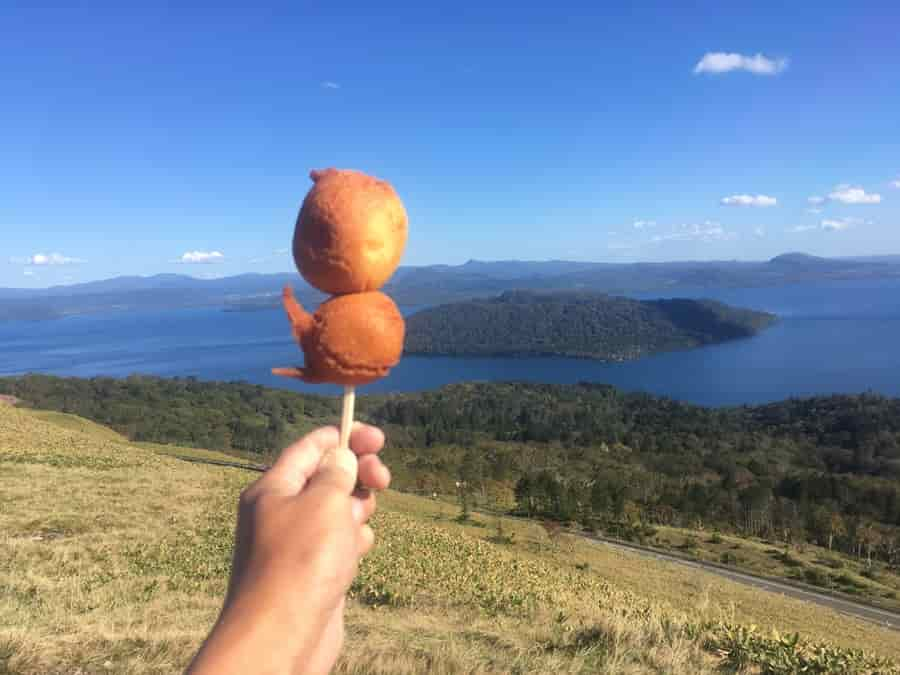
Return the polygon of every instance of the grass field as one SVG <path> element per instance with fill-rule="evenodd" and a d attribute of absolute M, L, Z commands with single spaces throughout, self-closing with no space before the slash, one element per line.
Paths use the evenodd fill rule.
<path fill-rule="evenodd" d="M 646 543 L 657 548 L 672 550 L 702 560 L 726 564 L 752 573 L 797 581 L 858 598 L 869 603 L 893 610 L 900 610 L 900 576 L 878 561 L 869 566 L 864 559 L 858 559 L 814 545 L 792 546 L 787 552 L 783 544 L 713 532 L 699 532 L 687 529 L 658 526 L 654 538 Z"/>
<path fill-rule="evenodd" d="M 551 538 L 536 524 L 477 516 L 475 522 L 457 523 L 455 508 L 436 501 L 387 491 L 374 525 L 380 540 L 363 564 L 348 611 L 348 642 L 338 673 L 613 673 L 796 672 L 805 665 L 817 672 L 898 672 L 893 665 L 876 658 L 900 658 L 898 634 L 808 604 L 742 587 L 705 573 L 637 557 L 564 536 Z M 236 497 L 241 487 L 256 476 L 239 470 L 185 463 L 165 455 L 173 448 L 132 444 L 105 428 L 76 418 L 2 406 L 0 410 L 0 673 L 172 673 L 183 668 L 215 617 L 227 577 Z"/>

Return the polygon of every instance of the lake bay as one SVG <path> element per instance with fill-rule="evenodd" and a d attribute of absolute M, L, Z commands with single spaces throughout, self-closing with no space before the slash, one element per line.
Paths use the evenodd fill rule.
<path fill-rule="evenodd" d="M 873 391 L 900 397 L 900 280 L 837 282 L 745 289 L 680 289 L 671 293 L 643 294 L 640 298 L 663 297 L 713 298 L 737 306 L 773 312 L 782 320 L 756 337 L 688 351 L 666 353 L 622 364 L 563 358 L 463 358 L 406 356 L 388 378 L 363 388 L 363 392 L 410 391 L 435 388 L 453 382 L 483 380 L 521 380 L 552 383 L 603 382 L 631 391 L 645 391 L 705 405 L 729 405 L 779 400 L 792 396 Z M 280 310 L 228 313 L 214 307 L 160 312 L 134 312 L 76 316 L 54 321 L 0 323 L 0 376 L 30 372 L 86 377 L 101 375 L 121 377 L 136 373 L 166 376 L 193 376 L 207 380 L 243 380 L 269 386 L 321 393 L 337 391 L 337 387 L 310 386 L 270 375 L 269 367 L 298 365 L 303 358 L 292 340 L 285 317 Z"/>

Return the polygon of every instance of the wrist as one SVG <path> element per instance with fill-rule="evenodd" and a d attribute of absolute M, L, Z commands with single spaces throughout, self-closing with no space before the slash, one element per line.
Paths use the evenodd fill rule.
<path fill-rule="evenodd" d="M 279 674 L 303 671 L 304 658 L 311 653 L 320 639 L 324 620 L 320 617 L 321 611 L 304 603 L 302 597 L 311 597 L 307 592 L 293 598 L 280 589 L 277 583 L 249 584 L 235 589 L 222 611 L 212 631 L 189 672 L 195 675 L 210 673 L 222 674 L 239 673 Z M 296 586 L 296 582 L 286 587 Z"/>

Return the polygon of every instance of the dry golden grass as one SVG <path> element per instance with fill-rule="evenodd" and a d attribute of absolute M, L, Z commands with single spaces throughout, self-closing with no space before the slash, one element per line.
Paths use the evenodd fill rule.
<path fill-rule="evenodd" d="M 786 558 L 784 544 L 718 533 L 702 532 L 681 528 L 659 526 L 649 544 L 657 548 L 674 549 L 706 561 L 721 562 L 726 555 L 735 567 L 752 573 L 809 583 L 805 573 L 812 571 L 828 583 L 820 585 L 822 589 L 840 592 L 846 595 L 856 596 L 859 600 L 895 611 L 900 610 L 900 576 L 876 560 L 870 568 L 864 559 L 858 559 L 811 544 L 790 547 Z M 685 551 L 685 541 L 690 543 L 689 549 Z"/>
<path fill-rule="evenodd" d="M 380 544 L 363 565 L 348 612 L 348 642 L 338 673 L 711 673 L 724 663 L 710 646 L 721 618 L 725 617 L 898 657 L 897 635 L 810 605 L 750 590 L 703 573 L 643 559 L 569 538 L 552 543 L 538 526 L 504 519 L 503 529 L 513 542 L 493 543 L 495 519 L 481 527 L 453 522 L 451 507 L 408 495 L 385 493 L 376 523 Z M 185 463 L 153 452 L 153 446 L 137 447 L 110 431 L 68 416 L 58 417 L 2 406 L 0 416 L 0 673 L 171 673 L 183 668 L 213 621 L 226 584 L 236 494 L 254 475 L 239 470 Z"/>
<path fill-rule="evenodd" d="M 511 519 L 502 519 L 503 532 L 513 536 L 516 556 L 524 560 L 531 557 L 554 562 L 561 570 L 582 567 L 621 590 L 650 599 L 674 610 L 713 619 L 721 619 L 774 628 L 783 633 L 796 632 L 808 640 L 828 642 L 850 648 L 864 648 L 900 659 L 900 640 L 897 633 L 806 602 L 773 594 L 732 582 L 702 570 L 692 570 L 680 565 L 647 559 L 635 553 L 614 549 L 576 537 L 563 535 L 557 543 L 551 543 L 540 524 Z M 388 491 L 381 499 L 382 507 L 427 521 L 436 521 L 447 532 L 460 532 L 483 539 L 495 536 L 498 518 L 475 516 L 475 526 L 457 523 L 455 519 L 459 509 L 445 503 Z"/>

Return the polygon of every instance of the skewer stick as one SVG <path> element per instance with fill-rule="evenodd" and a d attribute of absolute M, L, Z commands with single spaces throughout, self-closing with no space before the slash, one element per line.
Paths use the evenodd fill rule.
<path fill-rule="evenodd" d="M 351 430 L 353 422 L 355 399 L 355 386 L 351 385 L 347 385 L 344 389 L 342 415 L 340 430 L 340 435 L 339 448 L 349 449 L 349 442 Z"/>

